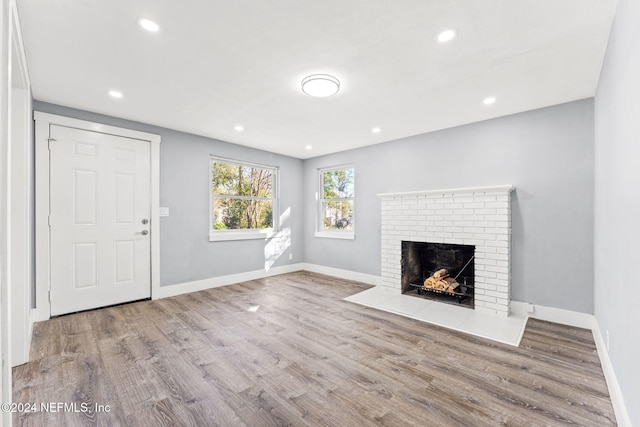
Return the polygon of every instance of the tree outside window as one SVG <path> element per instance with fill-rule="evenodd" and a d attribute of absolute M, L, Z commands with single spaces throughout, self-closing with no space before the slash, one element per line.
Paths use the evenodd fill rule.
<path fill-rule="evenodd" d="M 271 167 L 239 163 L 222 159 L 212 158 L 211 163 L 211 232 L 220 232 L 231 230 L 274 229 L 275 187 L 276 169 Z"/>
<path fill-rule="evenodd" d="M 321 192 L 320 205 L 320 222 L 319 227 L 320 231 L 346 231 L 353 232 L 354 228 L 354 202 L 355 198 L 354 185 L 354 167 L 340 167 L 338 168 L 324 169 L 320 170 L 320 188 Z"/>

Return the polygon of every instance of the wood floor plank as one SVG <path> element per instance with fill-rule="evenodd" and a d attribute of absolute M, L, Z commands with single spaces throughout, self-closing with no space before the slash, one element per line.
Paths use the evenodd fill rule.
<path fill-rule="evenodd" d="M 369 288 L 363 284 L 307 272 L 296 272 L 154 301 L 144 301 L 55 318 L 35 325 L 29 363 L 13 369 L 14 402 L 56 402 L 110 406 L 110 411 L 15 413 L 15 425 L 238 426 L 432 426 L 615 425 L 615 418 L 591 331 L 529 319 L 520 347 L 509 346 L 343 301 L 345 297 Z"/>

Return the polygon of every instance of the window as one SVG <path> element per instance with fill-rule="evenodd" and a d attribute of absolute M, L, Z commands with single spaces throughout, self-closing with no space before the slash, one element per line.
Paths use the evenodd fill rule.
<path fill-rule="evenodd" d="M 277 169 L 273 167 L 237 162 L 230 160 L 212 157 L 210 178 L 211 188 L 211 211 L 210 240 L 230 240 L 260 238 L 268 237 L 275 228 L 274 219 L 277 207 L 276 200 L 276 185 Z"/>
<path fill-rule="evenodd" d="M 355 198 L 354 183 L 354 168 L 349 166 L 344 167 L 338 167 L 319 170 L 320 195 L 319 200 L 319 219 L 318 230 L 315 236 L 322 237 L 329 237 L 349 239 L 354 239 L 354 202 Z"/>

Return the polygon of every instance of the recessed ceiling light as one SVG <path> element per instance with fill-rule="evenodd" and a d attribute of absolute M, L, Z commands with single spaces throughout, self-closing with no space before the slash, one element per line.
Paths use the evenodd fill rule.
<path fill-rule="evenodd" d="M 240 132 L 244 131 L 244 127 L 240 125 L 236 125 L 234 128 L 235 131 Z"/>
<path fill-rule="evenodd" d="M 494 97 L 488 97 L 484 99 L 483 102 L 484 105 L 491 105 L 495 103 L 496 102 L 496 98 Z"/>
<path fill-rule="evenodd" d="M 449 41 L 453 39 L 457 35 L 457 31 L 453 29 L 447 29 L 449 30 L 442 31 L 437 37 L 438 41 L 442 43 L 448 42 Z"/>
<path fill-rule="evenodd" d="M 149 19 L 144 18 L 140 18 L 138 21 L 139 25 L 144 29 L 150 32 L 158 32 L 160 27 L 157 23 Z"/>
<path fill-rule="evenodd" d="M 379 127 L 375 127 L 371 129 L 371 132 L 377 134 L 381 132 L 381 128 Z"/>
<path fill-rule="evenodd" d="M 330 75 L 324 74 L 313 74 L 315 75 L 310 75 L 304 78 L 301 83 L 303 92 L 311 96 L 318 97 L 327 97 L 336 94 L 340 88 L 340 83 L 338 79 Z"/>
<path fill-rule="evenodd" d="M 306 145 L 305 148 L 307 150 L 311 150 L 313 147 L 310 145 Z"/>
<path fill-rule="evenodd" d="M 116 98 L 122 98 L 123 96 L 123 94 L 119 91 L 114 90 L 110 90 L 108 93 L 111 97 Z"/>

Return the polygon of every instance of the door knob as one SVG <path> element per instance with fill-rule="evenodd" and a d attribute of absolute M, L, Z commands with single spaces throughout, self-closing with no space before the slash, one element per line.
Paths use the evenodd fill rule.
<path fill-rule="evenodd" d="M 141 232 L 137 232 L 136 234 L 147 235 L 149 234 L 149 231 L 147 230 L 142 230 Z"/>
<path fill-rule="evenodd" d="M 147 219 L 142 219 L 142 221 L 141 221 L 143 225 L 145 225 L 149 223 L 149 220 Z"/>

